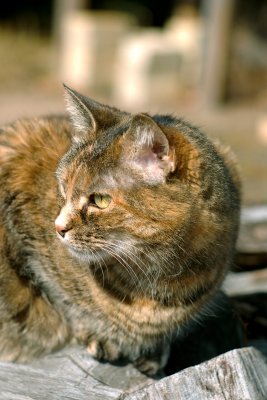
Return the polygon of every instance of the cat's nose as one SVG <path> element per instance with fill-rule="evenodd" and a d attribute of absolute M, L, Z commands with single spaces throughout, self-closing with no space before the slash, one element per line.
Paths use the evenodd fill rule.
<path fill-rule="evenodd" d="M 60 236 L 64 238 L 66 233 L 68 230 L 66 229 L 64 228 L 66 227 L 62 227 L 56 224 L 55 225 L 56 231 Z"/>
<path fill-rule="evenodd" d="M 56 218 L 55 223 L 55 228 L 57 233 L 63 238 L 65 237 L 65 235 L 70 229 L 69 227 L 61 223 Z"/>

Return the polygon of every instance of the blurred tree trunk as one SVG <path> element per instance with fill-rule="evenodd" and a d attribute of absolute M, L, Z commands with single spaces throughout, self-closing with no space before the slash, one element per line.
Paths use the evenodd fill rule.
<path fill-rule="evenodd" d="M 86 0 L 54 0 L 53 24 L 53 34 L 54 40 L 58 48 L 59 48 L 62 42 L 62 22 L 67 14 L 73 11 L 80 10 L 84 9 L 89 7 L 90 3 L 90 1 Z"/>
<path fill-rule="evenodd" d="M 225 100 L 226 85 L 226 81 L 228 70 L 230 51 L 230 45 L 232 29 L 232 23 L 234 11 L 235 0 L 202 0 L 202 11 L 205 23 L 205 37 L 203 55 L 202 90 L 202 96 L 204 104 L 208 106 L 215 106 Z"/>

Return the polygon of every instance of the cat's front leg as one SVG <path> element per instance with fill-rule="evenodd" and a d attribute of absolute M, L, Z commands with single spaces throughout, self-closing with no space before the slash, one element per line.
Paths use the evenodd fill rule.
<path fill-rule="evenodd" d="M 148 351 L 144 352 L 141 356 L 132 360 L 132 356 L 129 356 L 129 360 L 131 360 L 136 368 L 141 372 L 149 376 L 157 375 L 165 366 L 169 357 L 170 349 L 170 345 L 165 342 L 158 345 L 155 349 Z M 99 360 L 103 360 L 107 361 L 112 362 L 116 361 L 123 356 L 118 342 L 114 339 L 102 340 L 97 339 L 94 335 L 89 340 L 87 346 L 87 350 L 92 357 Z M 130 347 L 129 352 L 130 354 Z"/>

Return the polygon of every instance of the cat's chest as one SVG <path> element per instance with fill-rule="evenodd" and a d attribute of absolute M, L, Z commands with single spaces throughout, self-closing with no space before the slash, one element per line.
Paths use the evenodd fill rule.
<path fill-rule="evenodd" d="M 186 310 L 182 308 L 174 306 L 164 306 L 155 300 L 141 296 L 129 302 L 124 302 L 112 297 L 104 290 L 100 288 L 94 283 L 92 283 L 93 292 L 94 294 L 93 298 L 94 306 L 101 311 L 104 316 L 113 323 L 127 327 L 132 330 L 139 329 L 148 332 L 157 331 L 161 330 L 166 331 L 166 326 L 175 324 L 179 320 L 184 318 Z"/>

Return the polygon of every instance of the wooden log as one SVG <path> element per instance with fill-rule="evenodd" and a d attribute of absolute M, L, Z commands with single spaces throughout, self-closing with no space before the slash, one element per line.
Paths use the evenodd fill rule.
<path fill-rule="evenodd" d="M 179 373 L 163 379 L 156 383 L 148 387 L 123 397 L 124 400 L 185 400 L 255 400 L 263 400 L 267 398 L 267 367 L 265 359 L 259 351 L 251 347 L 242 349 L 234 350 L 197 366 L 189 368 Z"/>
<path fill-rule="evenodd" d="M 158 381 L 154 381 L 142 375 L 130 365 L 124 366 L 113 366 L 109 364 L 103 364 L 91 359 L 85 351 L 79 348 L 72 348 L 44 358 L 29 365 L 21 365 L 10 363 L 0 363 L 0 400 L 56 400 L 60 399 L 79 400 L 107 400 L 111 399 L 130 400 L 178 400 L 182 399 L 195 400 L 234 400 L 263 400 L 267 398 L 267 367 L 265 359 L 261 353 L 253 347 L 249 347 L 228 352 L 211 360 L 193 367 L 188 368 L 178 373 Z"/>
<path fill-rule="evenodd" d="M 60 399 L 79 400 L 96 400 L 119 399 L 123 392 L 130 387 L 136 389 L 153 382 L 153 381 L 140 373 L 132 365 L 122 366 L 114 366 L 107 363 L 100 363 L 90 357 L 86 351 L 80 348 L 68 348 L 58 353 L 47 356 L 28 365 L 21 365 L 13 363 L 0 363 L 0 400 L 56 400 Z"/>

